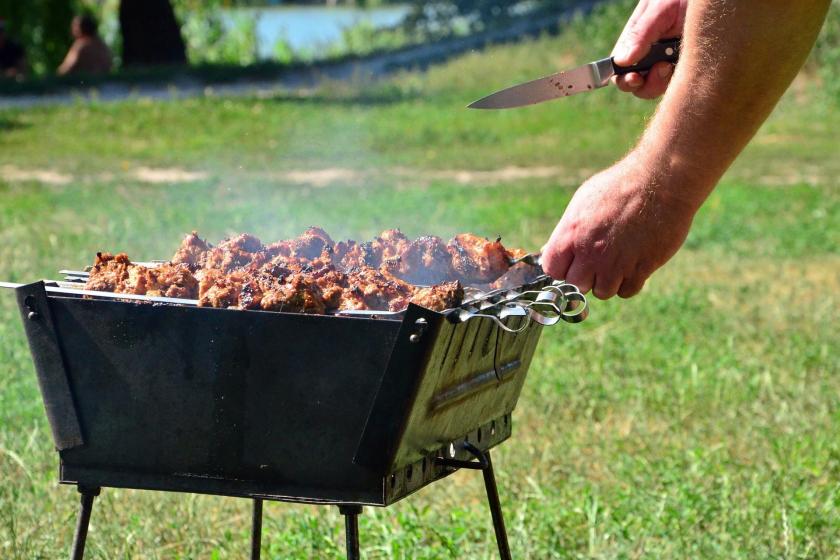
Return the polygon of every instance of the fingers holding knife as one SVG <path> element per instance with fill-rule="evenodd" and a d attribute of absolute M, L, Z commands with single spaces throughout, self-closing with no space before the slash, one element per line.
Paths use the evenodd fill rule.
<path fill-rule="evenodd" d="M 654 99 L 663 95 L 667 88 L 674 70 L 674 65 L 667 62 L 658 62 L 644 75 L 636 72 L 632 72 L 628 74 L 615 76 L 612 79 L 613 83 L 622 91 L 633 94 L 637 97 L 643 99 Z"/>

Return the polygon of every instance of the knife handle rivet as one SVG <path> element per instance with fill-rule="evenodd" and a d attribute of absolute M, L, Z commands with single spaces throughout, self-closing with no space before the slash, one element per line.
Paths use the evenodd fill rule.
<path fill-rule="evenodd" d="M 668 47 L 667 49 L 666 47 L 665 53 L 667 56 L 671 56 L 674 54 L 674 50 L 672 47 Z"/>

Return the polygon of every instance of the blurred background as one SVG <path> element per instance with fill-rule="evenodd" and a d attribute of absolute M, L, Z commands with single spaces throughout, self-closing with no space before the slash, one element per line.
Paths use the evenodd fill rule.
<path fill-rule="evenodd" d="M 0 16 L 6 19 L 7 33 L 21 44 L 26 51 L 29 71 L 34 76 L 48 75 L 59 65 L 71 43 L 69 28 L 72 16 L 84 14 L 92 16 L 99 22 L 99 33 L 114 54 L 114 67 L 117 71 L 140 65 L 164 65 L 176 63 L 245 65 L 263 62 L 313 61 L 403 47 L 431 40 L 502 28 L 515 20 L 546 18 L 575 5 L 588 6 L 594 3 L 571 0 L 535 0 L 507 2 L 484 0 L 466 0 L 435 2 L 373 0 L 312 2 L 293 2 L 242 0 L 36 0 L 26 3 L 4 0 L 0 4 Z M 140 59 L 130 55 L 143 50 L 154 52 Z"/>
<path fill-rule="evenodd" d="M 297 235 L 311 224 L 325 228 L 335 239 L 369 239 L 386 228 L 399 227 L 408 235 L 500 234 L 506 246 L 540 249 L 581 181 L 625 155 L 657 106 L 609 88 L 515 111 L 466 111 L 466 104 L 497 89 L 607 56 L 636 3 L 632 0 L 590 2 L 573 0 L 289 3 L 177 0 L 0 0 L 0 281 L 27 282 L 90 265 L 97 251 L 125 252 L 136 261 L 170 258 L 185 233 L 195 230 L 214 243 L 234 233 L 251 232 L 267 243 Z M 840 558 L 840 163 L 840 5 L 835 0 L 813 53 L 781 102 L 698 214 L 684 249 L 632 300 L 593 301 L 587 322 L 544 333 L 513 419 L 514 438 L 493 454 L 512 547 L 517 558 L 814 558 Z M 76 490 L 55 484 L 57 460 L 12 293 L 0 289 L 0 558 L 26 560 L 67 556 L 78 502 Z M 246 500 L 106 489 L 94 510 L 87 550 L 88 558 L 242 558 L 248 546 L 250 507 Z M 480 477 L 465 471 L 386 510 L 367 508 L 360 521 L 363 555 L 371 559 L 495 558 L 496 550 Z M 265 507 L 264 558 L 343 558 L 342 519 L 333 508 L 270 503 Z"/>

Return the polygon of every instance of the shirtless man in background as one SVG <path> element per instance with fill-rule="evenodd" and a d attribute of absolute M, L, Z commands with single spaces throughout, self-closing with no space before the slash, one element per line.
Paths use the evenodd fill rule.
<path fill-rule="evenodd" d="M 675 254 L 686 238 L 694 216 L 722 176 L 764 122 L 807 58 L 832 0 L 640 0 L 613 50 L 616 64 L 631 65 L 645 56 L 651 44 L 666 37 L 683 36 L 679 65 L 659 63 L 645 76 L 635 73 L 616 79 L 616 86 L 646 100 L 666 94 L 637 145 L 622 160 L 586 181 L 576 192 L 542 252 L 543 269 L 554 278 L 564 279 L 604 300 L 613 296 L 631 297 L 640 291 L 648 277 Z"/>
<path fill-rule="evenodd" d="M 111 71 L 113 57 L 109 48 L 98 34 L 97 23 L 93 17 L 88 15 L 74 17 L 71 24 L 71 31 L 74 41 L 62 63 L 57 70 L 58 75 L 77 74 L 95 75 L 100 74 L 106 74 Z"/>

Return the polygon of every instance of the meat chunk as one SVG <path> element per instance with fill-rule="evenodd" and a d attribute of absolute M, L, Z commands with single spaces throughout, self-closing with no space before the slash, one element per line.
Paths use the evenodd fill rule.
<path fill-rule="evenodd" d="M 459 281 L 454 281 L 423 288 L 416 289 L 410 300 L 410 302 L 434 311 L 441 311 L 459 306 L 463 302 L 464 296 L 464 290 Z"/>
<path fill-rule="evenodd" d="M 120 253 L 116 255 L 105 252 L 97 252 L 94 264 L 90 272 L 88 280 L 85 286 L 86 290 L 109 292 L 124 292 L 126 288 L 126 284 L 129 279 L 129 271 L 133 265 L 125 253 Z"/>
<path fill-rule="evenodd" d="M 307 313 L 322 314 L 326 312 L 326 307 L 321 290 L 312 278 L 299 274 L 294 274 L 283 283 L 263 293 L 261 304 L 262 310 L 283 311 L 293 313 Z"/>
<path fill-rule="evenodd" d="M 480 285 L 486 288 L 520 285 L 535 278 L 539 270 L 523 263 L 510 268 L 509 260 L 525 253 L 517 250 L 508 251 L 500 243 L 470 234 L 457 235 L 446 245 L 440 237 L 424 236 L 412 241 L 397 229 L 386 230 L 369 242 L 359 243 L 352 240 L 335 244 L 328 232 L 311 226 L 298 237 L 265 245 L 253 235 L 241 234 L 224 240 L 214 247 L 194 231 L 185 237 L 170 263 L 149 267 L 133 264 L 125 254 L 98 253 L 86 286 L 90 290 L 192 299 L 198 299 L 201 306 L 307 313 L 323 313 L 340 309 L 402 311 L 410 302 L 438 311 L 458 306 L 464 299 L 463 284 Z"/>
<path fill-rule="evenodd" d="M 334 259 L 342 269 L 347 270 L 359 267 L 369 267 L 378 268 L 382 261 L 382 254 L 381 247 L 375 246 L 372 242 L 358 243 L 349 239 L 347 242 L 340 242 L 335 246 L 334 255 Z"/>
<path fill-rule="evenodd" d="M 96 260 L 85 287 L 88 290 L 154 296 L 160 296 L 185 299 L 195 299 L 198 294 L 198 282 L 186 264 L 178 264 L 166 263 L 152 268 L 135 264 L 130 261 L 124 252 L 115 256 L 108 253 L 97 253 Z"/>
<path fill-rule="evenodd" d="M 375 253 L 377 253 L 381 261 L 394 259 L 400 257 L 408 248 L 411 242 L 399 229 L 390 229 L 382 232 L 379 236 L 375 238 L 371 244 Z"/>
<path fill-rule="evenodd" d="M 403 252 L 399 255 L 399 259 L 390 261 L 387 266 L 388 271 L 398 277 L 412 284 L 421 285 L 428 285 L 440 283 L 455 278 L 455 274 L 452 265 L 452 258 L 441 238 L 433 236 L 423 236 L 409 243 Z"/>
<path fill-rule="evenodd" d="M 172 258 L 171 262 L 175 264 L 185 264 L 194 269 L 199 268 L 202 264 L 206 253 L 211 246 L 199 237 L 196 231 L 193 231 L 184 238 L 178 250 Z"/>
<path fill-rule="evenodd" d="M 350 240 L 336 244 L 334 252 L 334 261 L 342 268 L 347 270 L 357 267 L 366 267 L 379 268 L 385 261 L 399 259 L 400 255 L 408 248 L 410 241 L 398 228 L 384 231 L 372 241 L 360 243 Z"/>
<path fill-rule="evenodd" d="M 323 229 L 316 227 L 310 227 L 302 234 L 290 242 L 291 255 L 299 258 L 308 259 L 314 259 L 321 255 L 321 254 L 326 247 L 331 247 L 335 244 L 332 239 Z"/>
<path fill-rule="evenodd" d="M 219 308 L 238 307 L 240 303 L 240 296 L 243 286 L 247 280 L 245 274 L 238 272 L 228 274 L 218 269 L 205 270 L 199 282 L 199 307 L 215 307 Z"/>
<path fill-rule="evenodd" d="M 447 249 L 451 256 L 453 268 L 460 280 L 466 284 L 479 284 L 493 282 L 504 274 L 509 268 L 509 254 L 499 240 L 494 241 L 472 234 L 458 234 L 447 244 Z"/>
<path fill-rule="evenodd" d="M 137 267 L 143 269 L 144 294 L 151 296 L 160 296 L 185 299 L 198 299 L 198 282 L 186 264 L 176 264 L 166 263 L 155 267 Z"/>
<path fill-rule="evenodd" d="M 342 293 L 340 303 L 340 309 L 353 310 L 365 309 L 398 311 L 405 308 L 414 290 L 412 286 L 393 276 L 384 271 L 369 267 L 357 267 L 347 272 L 347 286 Z"/>

